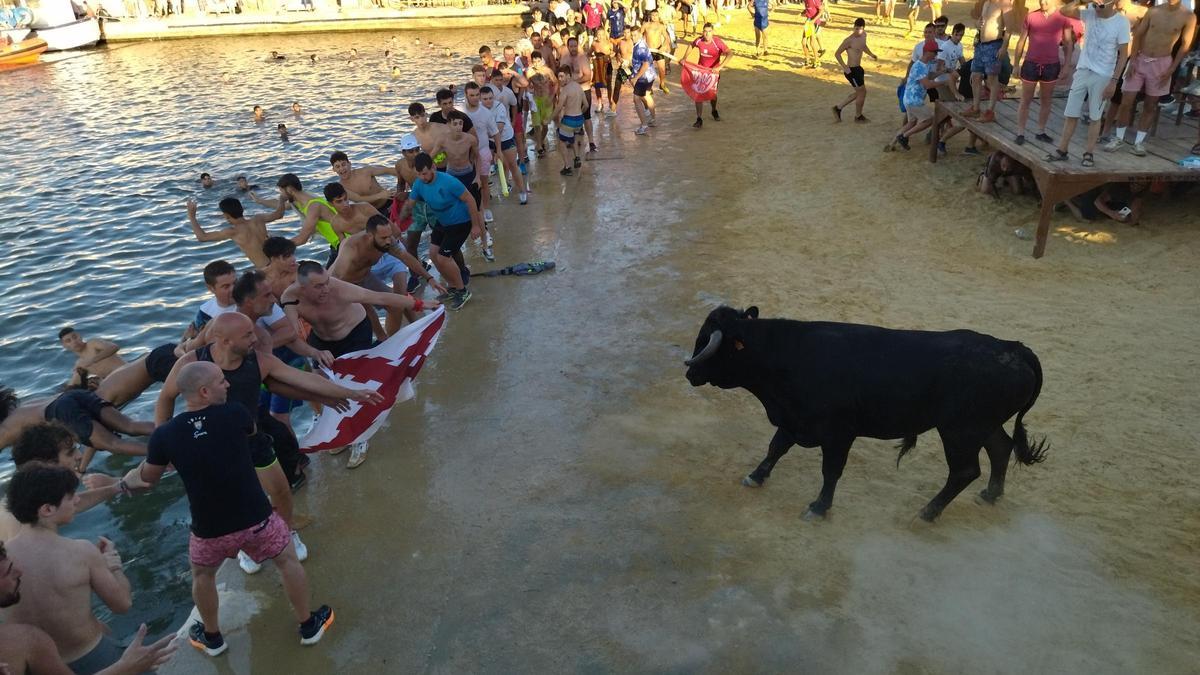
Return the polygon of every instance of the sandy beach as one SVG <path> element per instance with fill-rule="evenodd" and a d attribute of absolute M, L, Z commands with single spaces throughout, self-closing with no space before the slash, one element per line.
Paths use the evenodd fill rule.
<path fill-rule="evenodd" d="M 662 99 L 659 128 L 639 138 L 627 90 L 617 118 L 599 125 L 600 155 L 577 177 L 561 179 L 553 159 L 538 163 L 531 204 L 496 206 L 500 263 L 553 258 L 559 269 L 542 277 L 479 279 L 470 308 L 452 317 L 412 401 L 397 408 L 359 471 L 320 456 L 297 506 L 317 518 L 304 532 L 314 599 L 334 605 L 338 619 L 319 647 L 299 648 L 273 569 L 251 578 L 227 564 L 222 610 L 229 653 L 213 661 L 185 647 L 166 673 L 311 673 L 458 672 L 1189 673 L 1200 660 L 1200 481 L 1192 465 L 1200 439 L 1194 339 L 1199 243 L 1194 200 L 1151 200 L 1140 227 L 1079 222 L 1058 213 L 1045 259 L 1030 258 L 1031 243 L 1012 234 L 1037 219 L 1033 197 L 994 200 L 973 190 L 983 159 L 959 156 L 966 135 L 953 139 L 947 160 L 930 165 L 919 142 L 910 153 L 880 153 L 899 121 L 894 92 L 912 44 L 901 28 L 868 30 L 879 64 L 868 64 L 867 125 L 833 124 L 828 108 L 850 91 L 831 56 L 855 16 L 871 17 L 872 2 L 833 6 L 834 23 L 823 31 L 826 66 L 800 69 L 800 9 L 787 6 L 771 13 L 772 55 L 756 61 L 745 10 L 717 31 L 738 54 L 720 81 L 722 121 L 692 130 L 691 103 L 678 88 Z M 932 526 L 914 517 L 945 480 L 946 467 L 936 434 L 926 434 L 897 470 L 892 442 L 857 441 L 828 521 L 800 520 L 821 484 L 817 451 L 795 451 L 782 460 L 764 489 L 744 488 L 739 480 L 761 460 L 773 430 L 750 393 L 688 386 L 682 363 L 707 312 L 718 303 L 758 306 L 765 317 L 847 321 L 917 329 L 968 328 L 1028 344 L 1041 358 L 1045 387 L 1025 423 L 1053 444 L 1047 463 L 1011 471 L 1005 497 L 994 507 L 974 498 L 985 481 L 970 486 Z M 953 22 L 969 22 L 969 3 L 953 2 L 945 10 Z"/>

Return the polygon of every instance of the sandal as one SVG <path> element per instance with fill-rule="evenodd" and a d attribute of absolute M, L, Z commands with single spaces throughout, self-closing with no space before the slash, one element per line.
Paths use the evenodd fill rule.
<path fill-rule="evenodd" d="M 1058 149 L 1055 149 L 1054 151 L 1046 155 L 1044 159 L 1048 162 L 1057 162 L 1066 161 L 1070 157 L 1068 153 Z"/>
<path fill-rule="evenodd" d="M 1081 165 L 1084 167 L 1094 167 L 1094 160 L 1093 153 L 1089 152 L 1085 152 L 1082 156 Z"/>

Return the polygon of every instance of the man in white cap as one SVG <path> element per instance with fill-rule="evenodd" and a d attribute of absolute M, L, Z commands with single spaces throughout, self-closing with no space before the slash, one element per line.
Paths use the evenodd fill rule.
<path fill-rule="evenodd" d="M 404 237 L 404 245 L 408 252 L 419 260 L 429 269 L 427 262 L 428 247 L 426 243 L 424 252 L 418 252 L 424 232 L 436 224 L 436 218 L 424 203 L 414 206 L 412 213 L 396 223 Z M 400 143 L 402 158 L 395 164 L 398 180 L 395 197 L 396 203 L 403 204 L 407 199 L 409 190 L 418 178 L 413 162 L 415 158 L 421 151 L 420 142 L 414 134 L 408 133 L 403 136 Z M 420 279 L 415 276 L 410 276 L 407 290 L 411 293 L 420 285 Z"/>

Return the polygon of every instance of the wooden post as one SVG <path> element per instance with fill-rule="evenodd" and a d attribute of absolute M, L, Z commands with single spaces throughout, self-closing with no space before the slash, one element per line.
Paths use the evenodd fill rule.
<path fill-rule="evenodd" d="M 938 156 L 938 147 L 941 135 L 941 123 L 948 115 L 945 110 L 940 101 L 934 102 L 933 123 L 932 123 L 929 159 L 930 163 L 936 163 Z"/>

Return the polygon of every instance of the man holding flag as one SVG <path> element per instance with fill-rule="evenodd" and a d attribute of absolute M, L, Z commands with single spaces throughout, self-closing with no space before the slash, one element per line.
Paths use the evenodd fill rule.
<path fill-rule="evenodd" d="M 701 115 L 704 101 L 709 101 L 713 120 L 721 121 L 717 108 L 717 85 L 720 70 L 731 57 L 732 53 L 723 41 L 713 33 L 713 23 L 704 23 L 702 34 L 690 44 L 681 59 L 681 85 L 687 94 L 694 100 L 697 116 L 693 128 L 701 128 L 703 123 Z M 698 57 L 695 64 L 688 62 L 687 58 L 693 48 L 698 49 Z M 702 82 L 705 86 L 697 86 Z"/>

